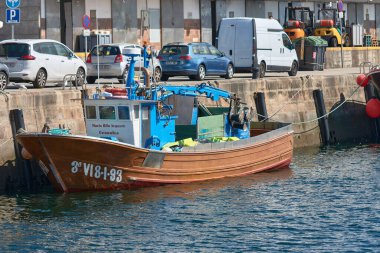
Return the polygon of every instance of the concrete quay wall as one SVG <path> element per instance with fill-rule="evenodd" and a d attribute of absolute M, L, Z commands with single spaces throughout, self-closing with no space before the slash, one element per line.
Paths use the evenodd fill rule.
<path fill-rule="evenodd" d="M 55 128 L 61 125 L 71 129 L 73 133 L 80 134 L 85 134 L 85 126 L 83 118 L 83 112 L 81 98 L 81 92 L 72 90 L 52 90 L 48 89 L 40 90 L 30 89 L 32 90 L 22 90 L 15 92 L 11 92 L 4 94 L 0 94 L 0 186 L 0 192 L 6 188 L 18 188 L 23 179 L 23 173 L 22 168 L 18 168 L 15 164 L 14 143 L 10 120 L 10 111 L 13 109 L 22 109 L 25 123 L 26 130 L 32 132 L 41 132 L 46 124 L 51 128 Z"/>
<path fill-rule="evenodd" d="M 340 47 L 338 48 L 327 48 L 325 55 L 325 69 L 338 68 L 342 68 L 342 63 L 341 59 L 343 54 L 343 67 L 346 68 L 355 67 L 359 67 L 362 62 L 370 62 L 374 65 L 380 64 L 380 47 L 351 47 L 343 48 L 342 53 Z M 368 71 L 368 66 L 365 70 Z"/>

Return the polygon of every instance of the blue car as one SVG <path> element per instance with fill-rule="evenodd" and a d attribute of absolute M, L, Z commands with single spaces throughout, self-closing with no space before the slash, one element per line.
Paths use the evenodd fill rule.
<path fill-rule="evenodd" d="M 187 76 L 192 80 L 203 80 L 207 76 L 211 75 L 220 76 L 229 79 L 233 77 L 234 71 L 234 65 L 232 61 L 216 48 L 210 44 L 201 42 L 202 43 L 171 43 L 164 46 L 159 53 L 158 58 L 160 61 L 162 69 L 161 81 L 167 81 L 169 77 L 176 76 Z"/>

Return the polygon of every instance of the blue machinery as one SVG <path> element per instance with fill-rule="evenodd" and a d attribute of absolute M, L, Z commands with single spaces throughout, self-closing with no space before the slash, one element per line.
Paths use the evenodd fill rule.
<path fill-rule="evenodd" d="M 228 136 L 237 136 L 240 138 L 249 138 L 249 121 L 247 115 L 248 110 L 244 110 L 242 113 L 238 114 L 237 109 L 240 105 L 240 100 L 230 93 L 224 90 L 203 83 L 195 86 L 186 86 L 156 85 L 152 87 L 146 87 L 146 75 L 143 86 L 134 81 L 134 71 L 136 60 L 134 58 L 141 55 L 136 53 L 125 54 L 131 58 L 129 70 L 126 85 L 127 92 L 129 100 L 140 100 L 142 110 L 147 109 L 149 112 L 149 121 L 150 137 L 145 140 L 144 147 L 158 150 L 167 143 L 175 141 L 175 119 L 178 117 L 170 114 L 173 106 L 164 103 L 170 97 L 174 95 L 196 97 L 205 97 L 217 102 L 221 98 L 230 99 L 230 106 L 228 114 L 225 121 L 225 134 Z M 149 57 L 144 46 L 144 67 L 148 69 L 149 63 Z M 236 110 L 232 114 L 232 106 Z M 197 111 L 193 110 L 193 114 L 197 115 Z"/>

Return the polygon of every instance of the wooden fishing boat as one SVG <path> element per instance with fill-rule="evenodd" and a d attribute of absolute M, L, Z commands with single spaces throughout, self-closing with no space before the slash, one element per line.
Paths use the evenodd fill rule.
<path fill-rule="evenodd" d="M 185 148 L 180 152 L 165 152 L 141 148 L 128 144 L 105 139 L 86 136 L 66 135 L 58 135 L 43 133 L 22 133 L 16 138 L 38 162 L 57 191 L 70 192 L 96 190 L 125 189 L 176 183 L 188 183 L 198 181 L 245 175 L 271 169 L 285 167 L 290 164 L 292 158 L 293 144 L 292 130 L 289 125 L 278 123 L 266 123 L 257 127 L 268 132 L 255 137 L 232 142 L 200 144 L 195 147 Z"/>
<path fill-rule="evenodd" d="M 24 157 L 33 157 L 39 164 L 57 191 L 66 192 L 120 189 L 130 189 L 157 185 L 186 183 L 230 177 L 242 176 L 267 170 L 285 167 L 290 164 L 293 152 L 293 132 L 290 124 L 267 122 L 251 122 L 248 116 L 248 110 L 235 95 L 204 83 L 196 86 L 165 86 L 161 85 L 142 87 L 134 82 L 127 81 L 126 96 L 114 96 L 109 93 L 95 94 L 93 99 L 84 99 L 85 118 L 87 130 L 87 136 L 64 134 L 58 132 L 42 133 L 20 133 L 16 138 L 23 147 Z M 201 116 L 198 97 L 208 98 L 217 101 L 222 97 L 230 102 L 227 110 L 216 115 Z"/>

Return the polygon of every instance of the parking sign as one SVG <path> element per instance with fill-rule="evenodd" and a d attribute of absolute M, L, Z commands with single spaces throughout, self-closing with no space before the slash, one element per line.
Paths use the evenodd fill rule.
<path fill-rule="evenodd" d="M 6 0 L 6 3 L 7 7 L 12 9 L 14 8 L 18 8 L 20 6 L 21 0 Z"/>
<path fill-rule="evenodd" d="M 6 9 L 6 23 L 10 24 L 19 23 L 20 23 L 20 9 Z"/>

